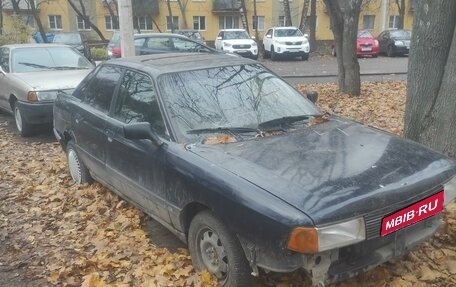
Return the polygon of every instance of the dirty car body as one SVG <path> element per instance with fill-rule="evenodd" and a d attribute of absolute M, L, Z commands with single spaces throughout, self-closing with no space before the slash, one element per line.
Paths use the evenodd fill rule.
<path fill-rule="evenodd" d="M 101 65 L 85 79 L 72 95 L 59 95 L 54 107 L 56 136 L 64 148 L 73 147 L 82 163 L 86 165 L 91 176 L 139 207 L 188 243 L 194 264 L 214 272 L 224 286 L 230 286 L 209 260 L 199 264 L 198 255 L 194 259 L 192 230 L 198 214 L 209 211 L 218 218 L 241 246 L 242 256 L 248 262 L 246 274 L 258 274 L 258 268 L 270 271 L 290 272 L 303 267 L 312 278 L 314 286 L 319 286 L 355 275 L 401 254 L 433 235 L 439 226 L 444 195 L 446 202 L 454 199 L 454 189 L 440 193 L 456 172 L 456 164 L 444 156 L 420 145 L 340 117 L 322 115 L 312 103 L 278 77 L 255 61 L 227 56 L 196 54 L 171 54 L 167 55 L 152 55 L 112 61 Z M 385 235 L 382 220 L 406 207 L 428 205 L 427 198 L 435 195 L 438 201 L 432 200 L 428 216 L 416 223 L 410 218 L 389 220 Z M 106 105 L 102 110 L 94 99 L 93 86 L 107 78 L 111 81 L 111 87 L 104 96 Z M 150 126 L 149 137 L 137 133 L 145 122 Z M 150 104 L 134 105 L 141 97 Z M 148 88 L 137 85 L 150 81 Z M 202 235 L 201 244 L 210 244 Z M 131 83 L 135 77 L 140 81 Z"/>

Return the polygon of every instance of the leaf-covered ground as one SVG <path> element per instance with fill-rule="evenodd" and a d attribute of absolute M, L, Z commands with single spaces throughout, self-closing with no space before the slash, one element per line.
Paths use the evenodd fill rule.
<path fill-rule="evenodd" d="M 74 185 L 67 174 L 65 155 L 57 143 L 28 142 L 18 138 L 5 127 L 6 123 L 0 123 L 0 283 L 11 282 L 8 286 L 78 286 L 91 287 L 114 286 L 215 286 L 212 279 L 207 273 L 195 274 L 186 248 L 171 251 L 161 246 L 155 246 L 150 242 L 154 234 L 149 234 L 143 226 L 146 218 L 142 212 L 128 204 L 99 184 L 84 186 Z M 405 257 L 389 262 L 353 279 L 333 285 L 338 287 L 357 286 L 456 286 L 456 205 L 451 204 L 444 215 L 446 223 L 441 233 Z M 320 95 L 318 103 L 322 108 L 398 134 L 402 134 L 402 119 L 404 106 L 405 84 L 401 82 L 363 83 L 363 96 L 355 98 L 337 94 L 335 85 L 329 84 L 299 86 L 301 90 L 318 90 Z M 289 274 L 263 274 L 257 282 L 257 286 L 310 286 L 302 271 Z"/>

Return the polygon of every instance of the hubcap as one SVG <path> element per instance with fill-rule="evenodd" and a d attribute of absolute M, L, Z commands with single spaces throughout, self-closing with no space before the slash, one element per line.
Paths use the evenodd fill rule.
<path fill-rule="evenodd" d="M 69 171 L 72 178 L 76 183 L 81 183 L 81 173 L 79 160 L 76 153 L 73 149 L 70 149 L 68 152 L 68 161 Z"/>
<path fill-rule="evenodd" d="M 217 234 L 209 229 L 205 229 L 200 231 L 199 242 L 199 247 L 202 261 L 204 265 L 210 273 L 214 274 L 219 280 L 226 280 L 228 271 L 228 259 L 224 248 Z"/>
<path fill-rule="evenodd" d="M 22 119 L 20 111 L 18 107 L 15 107 L 14 114 L 15 114 L 15 118 L 16 126 L 19 132 L 22 132 Z"/>

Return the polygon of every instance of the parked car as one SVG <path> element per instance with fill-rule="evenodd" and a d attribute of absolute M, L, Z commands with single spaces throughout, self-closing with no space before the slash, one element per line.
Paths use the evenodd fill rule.
<path fill-rule="evenodd" d="M 190 30 L 185 29 L 181 30 L 178 30 L 174 32 L 177 34 L 183 35 L 193 40 L 203 44 L 206 45 L 206 44 L 205 40 L 200 31 L 196 30 Z"/>
<path fill-rule="evenodd" d="M 385 53 L 387 56 L 392 57 L 398 55 L 404 55 L 409 53 L 411 38 L 411 30 L 387 30 L 380 33 L 378 37 L 379 45 L 380 49 L 380 53 Z"/>
<path fill-rule="evenodd" d="M 85 183 L 96 179 L 161 222 L 188 245 L 195 269 L 206 269 L 219 279 L 222 286 L 251 286 L 251 274 L 259 275 L 259 268 L 269 271 L 289 272 L 302 268 L 311 276 L 315 287 L 355 275 L 390 259 L 404 254 L 414 246 L 432 236 L 440 226 L 443 203 L 450 203 L 456 197 L 456 162 L 419 144 L 341 117 L 322 114 L 319 109 L 283 80 L 255 61 L 221 55 L 181 53 L 143 56 L 105 62 L 84 79 L 72 95 L 59 94 L 54 107 L 54 131 L 67 156 L 69 172 L 75 183 Z"/>
<path fill-rule="evenodd" d="M 258 49 L 257 44 L 249 35 L 245 29 L 224 29 L 220 30 L 215 41 L 215 47 L 216 49 L 238 54 L 244 57 L 251 58 L 256 60 L 258 57 Z"/>
<path fill-rule="evenodd" d="M 263 57 L 268 58 L 269 56 L 272 60 L 276 60 L 280 56 L 296 57 L 300 56 L 302 60 L 308 60 L 310 51 L 310 47 L 307 35 L 304 35 L 300 30 L 295 27 L 274 27 L 269 29 L 264 36 L 263 41 Z"/>
<path fill-rule="evenodd" d="M 53 102 L 57 95 L 61 91 L 71 92 L 88 73 L 93 67 L 89 61 L 70 47 L 64 45 L 46 44 L 18 44 L 0 46 L 0 109 L 10 113 L 14 114 L 16 126 L 21 136 L 27 136 L 33 133 L 35 125 L 52 124 L 53 112 Z"/>
<path fill-rule="evenodd" d="M 64 44 L 73 47 L 88 59 L 91 59 L 90 49 L 87 43 L 83 39 L 80 33 L 76 32 L 58 32 L 60 33 L 55 33 L 53 38 L 52 43 L 60 44 Z"/>
<path fill-rule="evenodd" d="M 379 43 L 376 37 L 375 37 L 367 30 L 360 30 L 359 32 L 358 30 L 357 41 L 357 46 L 356 48 L 357 56 L 360 57 L 366 56 L 377 57 L 379 52 Z M 332 46 L 331 54 L 336 57 L 336 46 L 335 41 Z"/>
<path fill-rule="evenodd" d="M 147 34 L 135 34 L 134 39 L 135 51 L 136 55 L 143 55 L 161 53 L 184 52 L 194 52 L 209 53 L 222 54 L 224 53 L 200 43 L 182 35 L 169 33 L 149 33 Z M 108 54 L 112 58 L 117 58 L 121 57 L 120 38 L 120 34 L 116 33 L 113 35 L 113 39 L 108 46 Z"/>

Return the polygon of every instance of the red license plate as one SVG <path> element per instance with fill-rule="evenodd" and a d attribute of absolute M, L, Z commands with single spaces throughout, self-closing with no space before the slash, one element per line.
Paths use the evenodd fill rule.
<path fill-rule="evenodd" d="M 425 199 L 415 203 L 394 213 L 383 218 L 382 222 L 381 233 L 381 237 L 391 233 L 410 225 L 414 224 L 422 220 L 435 215 L 439 213 L 443 210 L 444 202 L 444 191 L 442 191 Z"/>

